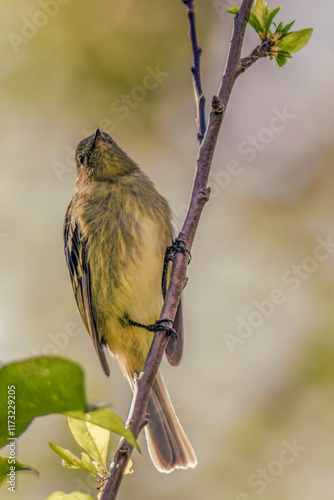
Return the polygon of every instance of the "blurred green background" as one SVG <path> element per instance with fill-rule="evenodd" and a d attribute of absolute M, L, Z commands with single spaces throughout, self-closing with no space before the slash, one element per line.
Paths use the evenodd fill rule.
<path fill-rule="evenodd" d="M 286 1 L 277 19 L 287 22 L 297 19 L 295 29 L 314 27 L 314 34 L 308 46 L 280 69 L 274 61 L 261 60 L 238 79 L 231 98 L 214 159 L 211 179 L 212 197 L 203 214 L 195 242 L 185 297 L 186 344 L 183 365 L 174 369 L 164 363 L 162 370 L 179 416 L 195 448 L 199 462 L 196 469 L 162 476 L 150 462 L 142 436 L 143 456 L 134 455 L 134 473 L 123 481 L 119 499 L 207 499 L 253 500 L 260 497 L 272 500 L 327 500 L 334 496 L 334 384 L 334 258 L 331 243 L 334 238 L 333 107 L 332 90 L 334 33 L 330 24 L 334 3 L 326 0 L 316 7 L 314 1 Z M 1 2 L 1 74 L 0 79 L 1 205 L 0 237 L 1 273 L 1 350 L 3 362 L 54 352 L 85 365 L 88 399 L 109 402 L 116 413 L 126 418 L 131 392 L 113 360 L 110 381 L 104 377 L 89 337 L 84 328 L 76 308 L 63 255 L 62 220 L 74 188 L 73 150 L 79 141 L 98 126 L 107 131 L 150 176 L 174 208 L 176 229 L 180 227 L 191 188 L 197 149 L 194 104 L 190 71 L 191 59 L 186 10 L 181 0 L 106 1 L 70 0 Z M 81 490 L 94 495 L 95 486 L 83 472 L 63 469 L 59 458 L 48 448 L 48 440 L 77 452 L 64 417 L 52 416 L 36 420 L 18 442 L 17 459 L 40 470 L 40 479 L 25 473 L 17 476 L 17 500 L 43 500 L 55 490 Z M 203 82 L 208 103 L 218 86 L 231 33 L 232 16 L 224 13 L 234 2 L 219 0 L 196 1 L 200 43 L 203 48 Z M 256 33 L 248 28 L 243 53 L 249 54 L 257 43 Z M 76 337 L 63 336 L 69 322 L 75 322 L 81 331 Z M 13 498 L 4 486 L 0 498 Z M 327 241 L 327 249 L 318 249 L 319 241 Z M 228 175 L 232 161 L 237 175 Z"/>

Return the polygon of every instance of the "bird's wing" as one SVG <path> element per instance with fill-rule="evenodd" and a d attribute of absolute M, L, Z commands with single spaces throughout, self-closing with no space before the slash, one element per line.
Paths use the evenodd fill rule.
<path fill-rule="evenodd" d="M 169 341 L 166 348 L 166 354 L 168 362 L 173 366 L 179 365 L 181 361 L 183 352 L 184 334 L 182 304 L 183 301 L 181 297 L 176 314 L 174 321 L 174 328 L 177 334 L 177 337 L 170 336 Z"/>
<path fill-rule="evenodd" d="M 177 334 L 176 338 L 175 336 L 170 336 L 169 341 L 167 345 L 165 350 L 168 361 L 172 366 L 176 366 L 180 364 L 182 358 L 183 350 L 184 338 L 184 334 L 182 304 L 183 301 L 181 297 L 175 317 L 174 322 L 174 328 Z M 163 268 L 162 285 L 162 292 L 165 299 L 166 290 L 169 284 L 171 273 L 172 268 L 171 261 L 167 259 L 167 254 L 166 254 Z"/>
<path fill-rule="evenodd" d="M 66 213 L 64 225 L 64 239 L 65 255 L 68 266 L 74 294 L 79 311 L 86 327 L 92 339 L 103 369 L 106 375 L 109 376 L 110 372 L 104 349 L 104 345 L 98 334 L 92 308 L 91 293 L 91 279 L 90 268 L 87 256 L 87 242 L 83 237 L 78 221 L 72 223 L 70 215 L 71 203 Z"/>

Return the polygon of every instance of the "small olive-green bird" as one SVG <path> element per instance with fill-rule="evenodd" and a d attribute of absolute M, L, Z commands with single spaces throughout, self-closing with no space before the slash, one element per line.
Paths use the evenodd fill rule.
<path fill-rule="evenodd" d="M 110 375 L 104 347 L 108 346 L 130 384 L 134 388 L 134 375 L 142 370 L 153 339 L 153 333 L 132 324 L 151 325 L 158 321 L 163 304 L 162 279 L 165 251 L 172 241 L 171 210 L 166 200 L 159 194 L 150 180 L 108 134 L 97 129 L 95 134 L 83 139 L 76 149 L 75 158 L 77 170 L 76 192 L 67 210 L 64 223 L 65 255 L 78 308 L 85 325 L 92 339 L 105 374 Z M 149 422 L 145 429 L 150 455 L 157 469 L 162 472 L 170 472 L 177 468 L 195 467 L 197 460 L 193 449 L 177 417 L 162 378 L 158 372 L 148 403 Z M 166 349 L 167 358 L 172 365 L 178 365 L 182 357 L 183 343 L 182 307 L 180 303 L 174 324 L 178 336 L 171 337 Z"/>

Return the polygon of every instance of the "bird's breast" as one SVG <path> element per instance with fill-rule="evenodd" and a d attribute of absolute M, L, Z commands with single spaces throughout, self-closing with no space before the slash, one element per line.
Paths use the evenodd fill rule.
<path fill-rule="evenodd" d="M 161 218 L 152 210 L 143 210 L 141 205 L 134 201 L 116 199 L 97 211 L 99 215 L 95 219 L 93 231 L 90 231 L 89 254 L 89 261 L 91 266 L 93 303 L 97 317 L 103 316 L 103 323 L 109 320 L 121 320 L 128 315 L 132 320 L 145 324 L 150 324 L 158 319 L 163 302 L 161 288 L 162 273 L 165 249 L 170 242 L 171 235 L 168 230 L 168 225 L 161 222 Z"/>

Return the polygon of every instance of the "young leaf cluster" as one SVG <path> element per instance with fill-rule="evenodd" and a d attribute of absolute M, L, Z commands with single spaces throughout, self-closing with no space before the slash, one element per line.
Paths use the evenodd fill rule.
<path fill-rule="evenodd" d="M 268 3 L 262 0 L 256 0 L 254 6 L 253 10 L 250 14 L 248 22 L 258 34 L 262 43 L 268 43 L 271 48 L 270 57 L 275 59 L 279 66 L 283 66 L 286 62 L 287 58 L 291 58 L 292 54 L 302 49 L 309 41 L 313 31 L 312 28 L 295 31 L 290 31 L 295 21 L 293 21 L 285 25 L 281 21 L 278 25 L 274 21 L 274 19 L 282 7 L 280 6 L 272 10 Z M 234 7 L 226 11 L 233 14 L 238 14 L 239 7 Z"/>
<path fill-rule="evenodd" d="M 49 442 L 50 448 L 63 459 L 63 466 L 67 468 L 84 470 L 97 478 L 97 481 L 103 485 L 109 474 L 108 469 L 107 461 L 111 429 L 115 431 L 115 423 L 119 424 L 124 434 L 124 422 L 112 412 L 109 409 L 105 408 L 86 414 L 80 414 L 80 412 L 69 412 L 68 421 L 71 432 L 75 440 L 85 451 L 81 453 L 81 459 L 67 449 Z M 136 442 L 137 450 L 139 448 Z"/>

